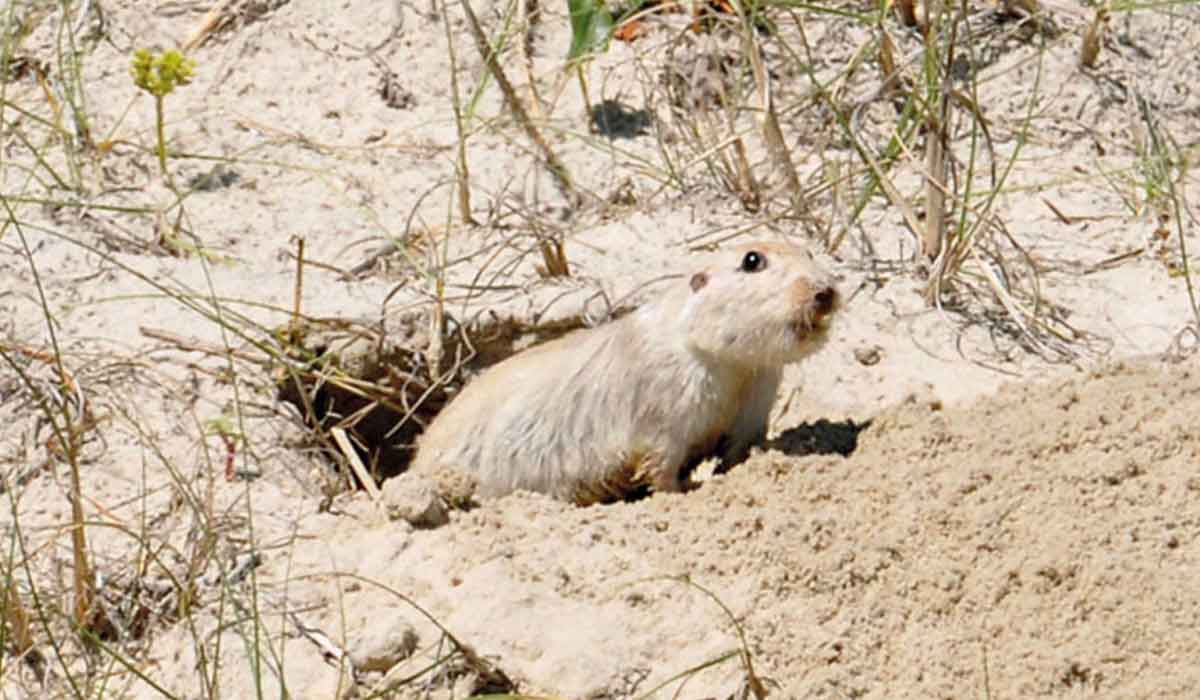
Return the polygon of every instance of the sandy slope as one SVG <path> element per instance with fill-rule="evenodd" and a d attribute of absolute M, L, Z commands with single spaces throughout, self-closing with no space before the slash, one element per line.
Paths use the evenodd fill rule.
<path fill-rule="evenodd" d="M 736 629 L 715 602 L 699 590 L 664 578 L 686 576 L 714 595 L 740 620 L 759 675 L 776 683 L 780 697 L 985 697 L 1161 697 L 1188 697 L 1198 685 L 1200 592 L 1188 583 L 1200 573 L 1200 441 L 1193 424 L 1200 405 L 1200 372 L 1153 362 L 1125 366 L 1044 385 L 1010 385 L 978 402 L 934 407 L 912 400 L 885 412 L 860 434 L 850 457 L 764 453 L 688 495 L 660 495 L 636 503 L 577 509 L 534 496 L 510 496 L 428 532 L 375 517 L 361 495 L 352 507 L 361 519 L 327 516 L 305 519 L 288 554 L 271 557 L 257 575 L 277 596 L 288 577 L 291 605 L 310 609 L 308 622 L 328 631 L 344 628 L 352 651 L 374 636 L 397 638 L 414 624 L 421 644 L 434 644 L 439 634 L 391 592 L 331 572 L 354 573 L 409 596 L 510 674 L 524 690 L 576 697 L 630 697 L 737 646 Z M 338 683 L 335 670 L 320 663 L 314 647 L 295 640 L 288 645 L 287 686 L 304 697 L 327 696 Z M 680 697 L 727 697 L 744 677 L 734 660 L 694 676 Z M 188 688 L 187 657 L 164 676 Z"/>

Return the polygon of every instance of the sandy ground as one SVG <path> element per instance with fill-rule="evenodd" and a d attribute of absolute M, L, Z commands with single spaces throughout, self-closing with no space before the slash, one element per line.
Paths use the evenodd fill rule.
<path fill-rule="evenodd" d="M 722 133 L 687 132 L 689 109 L 671 105 L 670 76 L 688 74 L 691 100 L 705 100 L 704 67 L 739 43 L 686 31 L 687 16 L 659 15 L 637 43 L 618 43 L 588 67 L 590 100 L 623 104 L 633 126 L 624 133 L 596 133 L 573 74 L 561 70 L 570 38 L 564 7 L 543 7 L 527 71 L 511 6 L 477 3 L 484 30 L 507 39 L 503 63 L 526 98 L 532 74 L 541 101 L 534 116 L 579 187 L 600 199 L 572 213 L 486 72 L 459 8 L 425 4 L 230 2 L 231 19 L 194 51 L 196 79 L 165 100 L 173 192 L 157 171 L 152 103 L 129 80 L 131 51 L 180 45 L 204 22 L 207 3 L 98 1 L 77 24 L 78 63 L 65 62 L 61 11 L 41 4 L 12 4 L 25 29 L 5 81 L 3 189 L 10 223 L 0 234 L 0 403 L 5 585 L 32 614 L 35 642 L 21 662 L 9 612 L 0 697 L 67 696 L 71 675 L 96 697 L 358 697 L 411 676 L 394 697 L 460 697 L 507 677 L 519 692 L 577 698 L 754 696 L 834 698 L 1195 697 L 1200 684 L 1200 449 L 1196 325 L 1181 268 L 1180 240 L 1197 250 L 1196 177 L 1180 165 L 1200 153 L 1200 9 L 1189 3 L 1112 14 L 1097 68 L 1079 69 L 1076 52 L 1094 11 L 1067 0 L 1044 4 L 1052 24 L 1029 33 L 991 4 L 973 10 L 965 63 L 993 145 L 971 181 L 987 193 L 991 167 L 1011 168 L 960 284 L 932 311 L 903 213 L 878 190 L 851 219 L 868 177 L 831 111 L 813 97 L 813 76 L 856 113 L 855 136 L 881 154 L 899 119 L 881 89 L 871 25 L 801 10 L 811 76 L 797 68 L 798 24 L 780 12 L 779 38 L 761 41 L 789 146 L 813 208 L 807 222 L 781 216 L 788 198 L 747 113 L 737 117 L 765 200 L 751 212 L 711 166 Z M 359 492 L 329 496 L 329 462 L 311 448 L 292 408 L 278 403 L 264 350 L 293 307 L 298 239 L 304 239 L 303 314 L 378 322 L 431 306 L 439 266 L 451 318 L 495 314 L 533 320 L 571 316 L 653 296 L 655 279 L 686 269 L 690 250 L 753 237 L 806 239 L 806 227 L 842 240 L 824 261 L 839 274 L 846 301 L 823 353 L 789 370 L 767 449 L 692 493 L 582 509 L 523 493 L 452 514 L 446 526 L 417 530 Z M 67 637 L 71 559 L 68 469 L 45 415 L 58 400 L 77 418 L 89 549 L 110 619 L 103 652 L 48 642 Z M 467 121 L 473 227 L 462 225 L 453 191 L 456 145 L 449 35 Z M 900 154 L 893 181 L 924 218 L 920 154 Z M 1001 284 L 1027 309 L 1035 281 L 1043 326 L 1023 330 L 989 289 Z M 885 24 L 910 77 L 919 68 L 920 36 L 889 15 Z M 540 276 L 537 239 L 561 237 L 572 276 Z M 73 109 L 87 113 L 94 149 L 69 149 Z M 959 119 L 949 150 L 965 169 L 973 132 Z M 390 240 L 401 250 L 345 275 Z M 446 660 L 461 643 L 480 658 Z M 55 343 L 71 380 L 52 370 Z M 1155 159 L 1155 144 L 1166 143 L 1176 160 Z"/>

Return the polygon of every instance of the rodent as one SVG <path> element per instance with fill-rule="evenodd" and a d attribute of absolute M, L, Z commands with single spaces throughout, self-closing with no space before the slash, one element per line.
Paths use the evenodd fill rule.
<path fill-rule="evenodd" d="M 786 365 L 803 359 L 824 344 L 829 320 L 839 303 L 832 276 L 804 249 L 788 244 L 760 241 L 711 254 L 690 276 L 677 281 L 661 296 L 616 321 L 572 333 L 514 355 L 488 368 L 451 400 L 420 437 L 410 472 L 431 473 L 449 468 L 465 471 L 477 480 L 477 497 L 498 497 L 517 490 L 540 492 L 582 505 L 623 499 L 641 490 L 678 491 L 685 487 L 686 468 L 716 453 L 727 467 L 745 457 L 753 444 L 765 438 L 769 415 Z"/>

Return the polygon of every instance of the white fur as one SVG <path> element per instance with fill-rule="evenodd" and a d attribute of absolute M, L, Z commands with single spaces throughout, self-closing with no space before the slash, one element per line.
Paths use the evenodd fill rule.
<path fill-rule="evenodd" d="M 479 496 L 496 497 L 521 489 L 582 502 L 620 496 L 631 477 L 629 464 L 641 463 L 636 479 L 660 491 L 680 490 L 680 471 L 698 449 L 713 449 L 718 436 L 726 436 L 725 457 L 737 460 L 766 434 L 768 415 L 777 393 L 783 365 L 797 361 L 818 347 L 823 336 L 817 329 L 805 338 L 796 333 L 797 324 L 812 320 L 812 294 L 831 285 L 828 277 L 803 250 L 772 244 L 754 244 L 719 254 L 697 272 L 704 277 L 681 280 L 662 298 L 617 321 L 592 329 L 579 331 L 508 358 L 477 377 L 438 415 L 421 439 L 412 470 L 425 471 L 447 467 L 468 470 L 477 478 Z M 750 274 L 739 269 L 743 256 L 751 248 L 768 256 L 767 269 Z"/>

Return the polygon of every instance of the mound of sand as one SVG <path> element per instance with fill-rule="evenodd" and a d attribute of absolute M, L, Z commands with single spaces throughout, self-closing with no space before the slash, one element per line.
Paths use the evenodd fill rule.
<path fill-rule="evenodd" d="M 308 621 L 327 631 L 343 629 L 349 651 L 414 631 L 421 645 L 434 645 L 440 633 L 394 593 L 403 592 L 516 681 L 522 691 L 576 698 L 633 697 L 739 647 L 738 622 L 757 673 L 777 697 L 1186 697 L 1199 686 L 1200 589 L 1190 584 L 1200 572 L 1200 443 L 1194 427 L 1200 404 L 1200 371 L 1138 363 L 1044 385 L 1007 385 L 997 395 L 961 406 L 910 400 L 875 417 L 849 456 L 762 453 L 689 494 L 656 495 L 635 503 L 577 508 L 521 493 L 454 516 L 450 524 L 427 531 L 374 518 L 364 495 L 351 507 L 362 519 L 324 516 L 309 520 L 288 555 L 266 562 L 258 581 L 281 587 L 290 577 L 295 606 L 314 605 Z M 302 642 L 288 646 L 286 684 L 308 698 L 335 691 L 339 674 L 317 660 L 316 647 Z M 736 656 L 670 686 L 682 698 L 730 697 L 747 677 Z"/>

